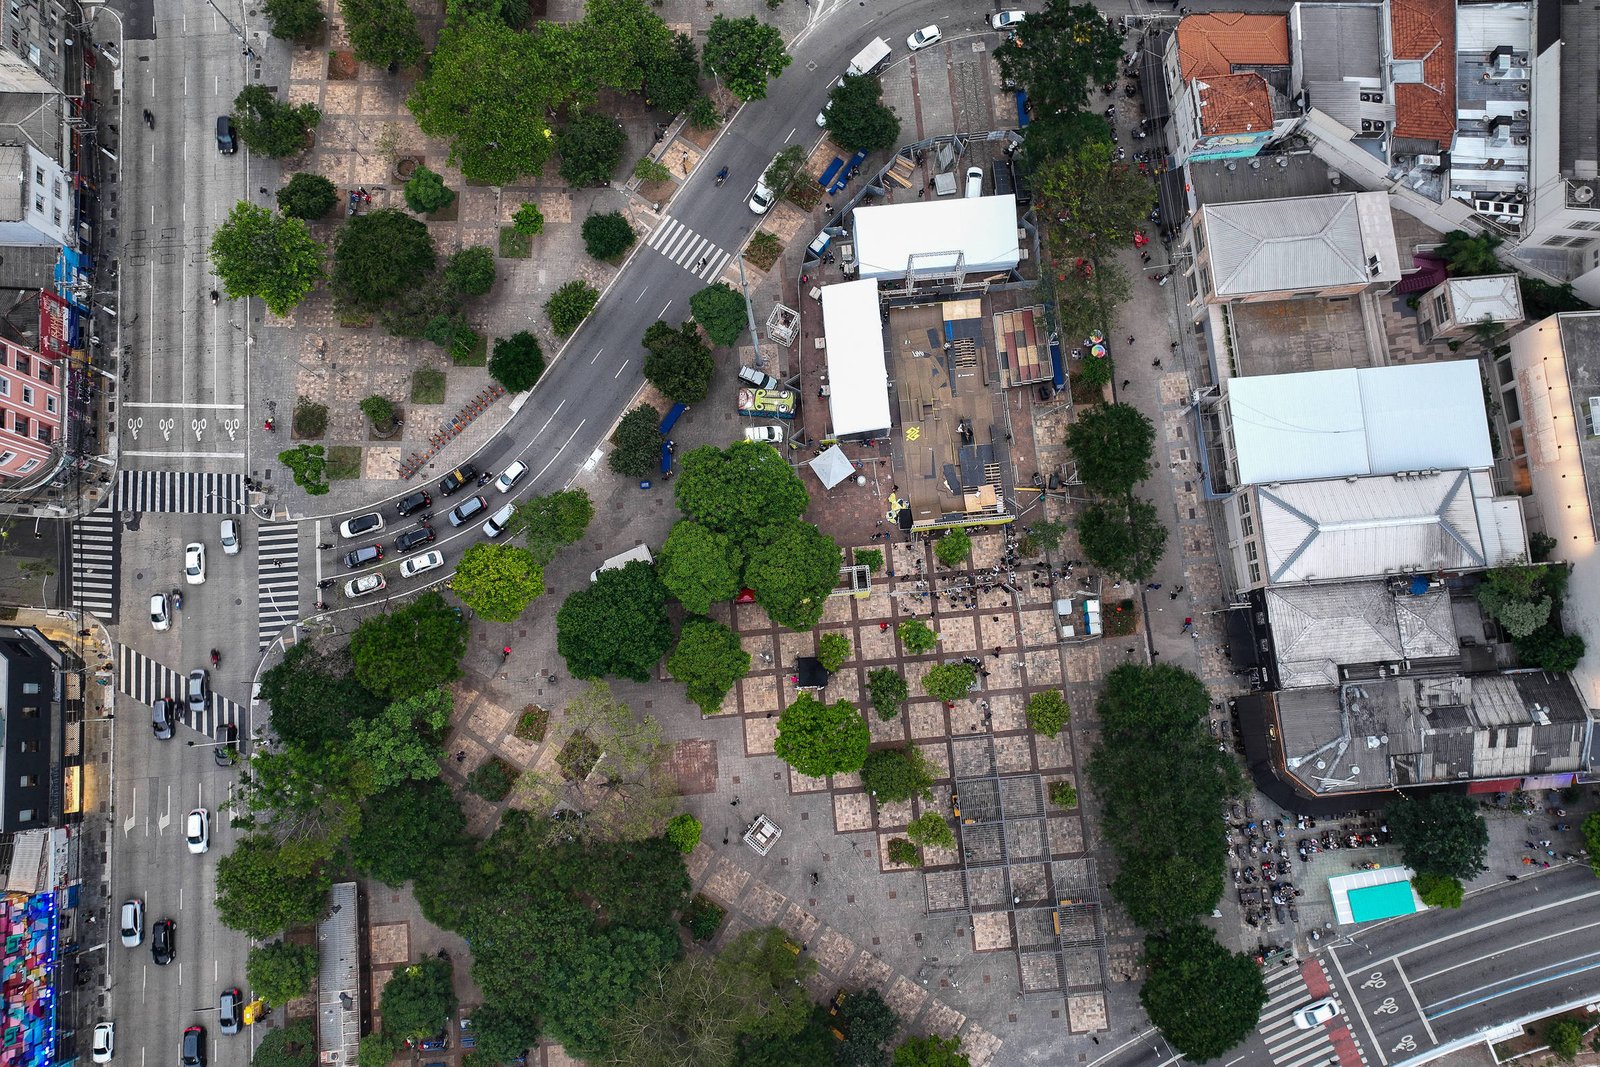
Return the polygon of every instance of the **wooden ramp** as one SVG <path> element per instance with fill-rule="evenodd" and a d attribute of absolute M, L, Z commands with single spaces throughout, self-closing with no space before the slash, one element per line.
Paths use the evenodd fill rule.
<path fill-rule="evenodd" d="M 1026 307 L 1008 311 L 996 312 L 993 317 L 999 373 L 1006 376 L 1010 385 L 1024 385 L 1051 379 L 1052 373 L 1048 348 L 1048 334 L 1043 319 L 1042 307 Z"/>

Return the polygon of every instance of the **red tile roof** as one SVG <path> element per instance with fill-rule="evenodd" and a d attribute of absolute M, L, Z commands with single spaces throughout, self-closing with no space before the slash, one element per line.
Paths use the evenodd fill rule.
<path fill-rule="evenodd" d="M 1234 12 L 1221 12 L 1186 16 L 1178 23 L 1177 36 L 1180 73 L 1185 82 L 1196 77 L 1216 77 L 1234 73 L 1237 66 L 1289 65 L 1290 57 L 1287 16 L 1283 15 L 1249 14 Z"/>
<path fill-rule="evenodd" d="M 1393 56 L 1395 60 L 1422 60 L 1424 80 L 1420 83 L 1396 83 L 1394 136 L 1437 141 L 1443 151 L 1452 145 L 1456 122 L 1455 65 L 1456 61 L 1455 0 L 1391 0 L 1390 11 Z"/>
<path fill-rule="evenodd" d="M 1273 123 L 1273 111 L 1267 83 L 1258 73 L 1205 77 L 1196 83 L 1199 109 L 1201 135 L 1233 134 L 1269 129 Z"/>

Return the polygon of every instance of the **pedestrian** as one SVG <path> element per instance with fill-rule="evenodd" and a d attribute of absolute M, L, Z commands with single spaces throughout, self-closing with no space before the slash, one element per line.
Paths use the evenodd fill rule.
<path fill-rule="evenodd" d="M 825 212 L 830 213 L 832 212 L 832 207 L 831 202 L 825 202 Z"/>
<path fill-rule="evenodd" d="M 1183 592 L 1185 585 L 1179 585 L 1175 587 L 1175 592 L 1179 593 Z"/>
<path fill-rule="evenodd" d="M 887 621 L 880 621 L 880 632 L 888 631 L 889 625 Z"/>
<path fill-rule="evenodd" d="M 1135 336 L 1129 335 L 1126 343 L 1131 347 L 1135 342 Z"/>
<path fill-rule="evenodd" d="M 1156 582 L 1147 583 L 1146 589 L 1153 591 L 1160 590 L 1162 587 L 1162 583 Z"/>
<path fill-rule="evenodd" d="M 1551 863 L 1547 860 L 1542 862 L 1541 869 L 1548 869 L 1551 867 Z"/>
<path fill-rule="evenodd" d="M 1553 842 L 1549 839 L 1543 839 L 1538 842 L 1540 848 L 1548 848 Z"/>
<path fill-rule="evenodd" d="M 1158 358 L 1153 360 L 1151 365 L 1153 368 L 1160 369 L 1162 366 L 1162 361 Z"/>
<path fill-rule="evenodd" d="M 467 755 L 466 751 L 464 749 L 457 752 L 454 758 L 458 763 L 464 763 Z"/>
<path fill-rule="evenodd" d="M 993 654 L 995 658 L 1000 658 L 1002 650 L 1002 646 L 996 646 L 994 650 Z"/>
<path fill-rule="evenodd" d="M 730 806 L 734 807 L 738 806 L 740 802 L 740 798 L 736 795 L 730 802 Z"/>
<path fill-rule="evenodd" d="M 1179 341 L 1174 341 L 1170 343 L 1170 349 L 1175 352 L 1179 347 Z"/>
<path fill-rule="evenodd" d="M 1534 842 L 1530 840 L 1525 840 L 1525 847 L 1533 851 L 1536 847 Z"/>
<path fill-rule="evenodd" d="M 1174 591 L 1169 594 L 1169 598 L 1175 602 L 1178 597 L 1178 591 Z"/>

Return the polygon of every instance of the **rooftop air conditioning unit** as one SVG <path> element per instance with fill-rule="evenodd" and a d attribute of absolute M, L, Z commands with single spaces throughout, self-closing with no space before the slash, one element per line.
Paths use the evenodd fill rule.
<path fill-rule="evenodd" d="M 1513 143 L 1517 145 L 1528 145 L 1530 139 L 1528 135 L 1523 134 L 1513 136 Z"/>
<path fill-rule="evenodd" d="M 1595 195 L 1595 190 L 1593 186 L 1589 185 L 1577 185 L 1572 188 L 1572 197 L 1575 202 L 1581 204 L 1586 204 L 1591 202 Z"/>
<path fill-rule="evenodd" d="M 1442 156 L 1434 154 L 1423 154 L 1416 157 L 1419 165 L 1436 168 L 1442 166 Z"/>

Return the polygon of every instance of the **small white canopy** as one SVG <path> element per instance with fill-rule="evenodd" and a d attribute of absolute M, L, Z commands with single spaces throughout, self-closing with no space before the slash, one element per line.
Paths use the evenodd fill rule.
<path fill-rule="evenodd" d="M 854 466 L 839 446 L 834 445 L 810 461 L 809 465 L 821 482 L 825 489 L 830 489 L 849 478 L 855 473 Z"/>

